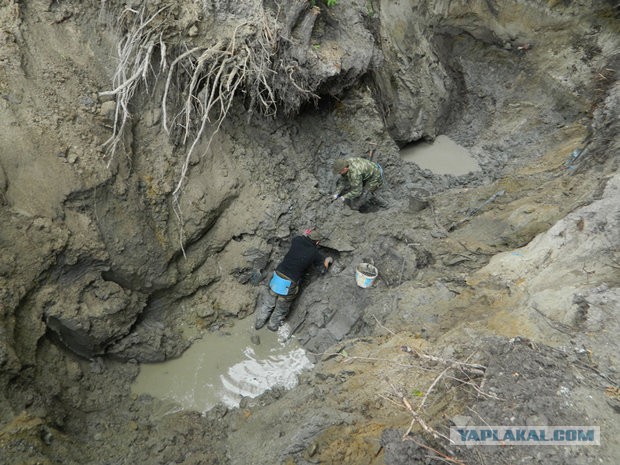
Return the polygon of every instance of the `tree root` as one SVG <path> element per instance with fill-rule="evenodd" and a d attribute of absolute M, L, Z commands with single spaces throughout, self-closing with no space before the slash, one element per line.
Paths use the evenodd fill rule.
<path fill-rule="evenodd" d="M 182 226 L 182 218 L 178 202 L 192 157 L 208 126 L 213 129 L 203 151 L 208 151 L 235 99 L 242 89 L 248 100 L 248 118 L 254 111 L 273 117 L 280 108 L 287 114 L 297 110 L 303 102 L 318 98 L 311 90 L 310 74 L 299 65 L 305 59 L 313 28 L 320 11 L 316 6 L 311 9 L 309 0 L 291 0 L 284 8 L 284 24 L 278 22 L 279 11 L 275 14 L 262 10 L 249 22 L 239 22 L 230 37 L 221 37 L 215 44 L 190 47 L 183 43 L 178 44 L 173 15 L 167 13 L 168 5 L 150 13 L 146 1 L 139 11 L 126 6 L 119 16 L 116 25 L 123 35 L 118 45 L 118 63 L 113 79 L 113 90 L 101 92 L 100 96 L 116 97 L 116 105 L 112 135 L 103 144 L 111 161 L 121 145 L 127 126 L 132 118 L 131 103 L 139 87 L 154 88 L 160 75 L 166 76 L 161 99 L 162 123 L 165 131 L 175 138 L 182 131 L 179 141 L 186 149 L 177 184 L 172 193 L 175 212 Z M 204 13 L 216 14 L 213 10 L 219 8 L 219 2 L 203 1 Z M 174 104 L 174 115 L 170 114 L 171 99 L 178 94 L 180 98 Z M 296 38 L 291 38 L 295 28 Z"/>
<path fill-rule="evenodd" d="M 127 122 L 131 119 L 129 104 L 136 90 L 141 82 L 148 86 L 148 76 L 154 51 L 157 44 L 162 43 L 162 32 L 157 25 L 152 25 L 156 18 L 169 7 L 164 7 L 145 19 L 146 6 L 139 11 L 134 10 L 127 7 L 120 16 L 119 23 L 129 30 L 118 45 L 118 52 L 119 62 L 113 80 L 114 90 L 101 92 L 99 96 L 116 96 L 116 104 L 113 129 L 113 133 L 103 146 L 108 147 L 108 153 L 113 155 L 122 139 Z M 134 20 L 128 20 L 130 16 Z"/>
<path fill-rule="evenodd" d="M 267 116 L 275 115 L 279 105 L 287 113 L 297 109 L 302 102 L 317 97 L 309 88 L 307 73 L 298 66 L 309 46 L 311 34 L 320 11 L 318 7 L 310 8 L 309 0 L 295 0 L 287 3 L 284 9 L 284 25 L 278 23 L 277 17 L 262 10 L 252 23 L 244 22 L 238 24 L 231 36 L 222 38 L 214 45 L 189 47 L 179 53 L 179 46 L 171 47 L 174 35 L 173 21 L 166 14 L 167 6 L 149 14 L 145 5 L 138 11 L 126 6 L 119 16 L 117 26 L 124 34 L 118 45 L 118 64 L 113 79 L 113 90 L 101 92 L 100 96 L 115 96 L 116 106 L 113 134 L 104 144 L 111 156 L 117 151 L 127 124 L 131 119 L 130 104 L 138 87 L 142 85 L 148 89 L 152 77 L 164 72 L 166 76 L 161 104 L 164 129 L 170 134 L 170 117 L 168 109 L 173 79 L 179 82 L 178 91 L 183 95 L 179 111 L 174 118 L 184 130 L 182 141 L 183 145 L 190 143 L 189 139 L 198 137 L 207 122 L 217 128 L 225 117 L 237 92 L 242 89 L 249 98 L 248 113 L 259 112 Z M 281 39 L 288 40 L 303 14 L 303 19 L 297 28 L 295 41 L 284 47 Z M 214 10 L 213 2 L 204 2 L 204 11 Z M 181 84 L 185 79 L 189 80 L 186 87 Z"/>

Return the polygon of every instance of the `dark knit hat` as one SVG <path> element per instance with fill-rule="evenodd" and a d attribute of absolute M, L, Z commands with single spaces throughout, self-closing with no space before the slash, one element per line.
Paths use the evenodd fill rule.
<path fill-rule="evenodd" d="M 333 163 L 333 170 L 334 174 L 338 174 L 343 169 L 349 166 L 349 164 L 348 160 L 343 159 L 339 158 L 340 159 L 336 159 Z"/>

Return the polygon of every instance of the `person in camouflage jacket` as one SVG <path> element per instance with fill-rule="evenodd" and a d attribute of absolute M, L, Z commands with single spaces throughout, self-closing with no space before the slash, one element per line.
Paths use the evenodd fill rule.
<path fill-rule="evenodd" d="M 367 159 L 359 157 L 352 158 L 335 160 L 333 164 L 333 172 L 341 176 L 338 181 L 338 192 L 333 195 L 333 199 L 340 199 L 343 201 L 348 201 L 351 207 L 357 209 L 372 198 L 381 206 L 386 206 L 384 201 L 374 193 L 383 183 L 383 170 L 379 164 Z"/>

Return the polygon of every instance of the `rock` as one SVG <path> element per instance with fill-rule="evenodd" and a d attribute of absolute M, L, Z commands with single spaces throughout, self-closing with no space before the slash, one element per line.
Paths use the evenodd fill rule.
<path fill-rule="evenodd" d="M 109 122 L 113 122 L 116 109 L 116 102 L 112 100 L 105 101 L 100 105 L 99 115 L 107 121 Z"/>
<path fill-rule="evenodd" d="M 545 426 L 550 425 L 549 420 L 544 414 L 536 414 L 530 416 L 526 418 L 525 425 L 532 427 L 533 426 Z"/>
<path fill-rule="evenodd" d="M 79 97 L 79 100 L 80 104 L 88 108 L 92 107 L 96 104 L 95 103 L 94 99 L 88 95 L 83 95 Z"/>
<path fill-rule="evenodd" d="M 471 261 L 472 259 L 466 256 L 458 254 L 459 255 L 455 254 L 442 259 L 442 262 L 447 266 L 454 266 L 467 261 Z"/>
<path fill-rule="evenodd" d="M 408 208 L 409 212 L 414 213 L 419 212 L 429 207 L 429 201 L 418 198 L 412 197 L 409 200 L 409 204 Z"/>
<path fill-rule="evenodd" d="M 452 424 L 457 427 L 465 427 L 473 424 L 471 416 L 457 415 L 451 418 L 451 420 Z"/>
<path fill-rule="evenodd" d="M 77 153 L 75 151 L 71 150 L 66 158 L 67 162 L 71 164 L 74 164 L 78 159 L 79 158 Z"/>
<path fill-rule="evenodd" d="M 62 297 L 57 297 L 51 302 L 46 302 L 44 315 L 46 323 L 49 329 L 54 332 L 65 345 L 76 353 L 89 358 L 103 353 L 110 342 L 128 333 L 143 305 L 137 295 L 125 292 L 119 285 L 110 281 L 104 281 L 92 275 L 85 275 L 81 279 L 77 279 L 70 285 L 63 286 Z M 48 292 L 53 292 L 51 287 Z"/>
<path fill-rule="evenodd" d="M 160 123 L 161 115 L 161 110 L 159 109 L 152 109 L 145 112 L 142 117 L 144 122 L 147 126 L 152 127 Z"/>

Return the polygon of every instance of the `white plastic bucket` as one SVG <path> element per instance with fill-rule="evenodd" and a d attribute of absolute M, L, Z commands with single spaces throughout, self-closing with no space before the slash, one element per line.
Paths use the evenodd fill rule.
<path fill-rule="evenodd" d="M 355 272 L 356 282 L 358 286 L 363 288 L 367 288 L 372 286 L 375 280 L 378 275 L 378 271 L 376 267 L 368 263 L 360 263 L 356 268 Z"/>

